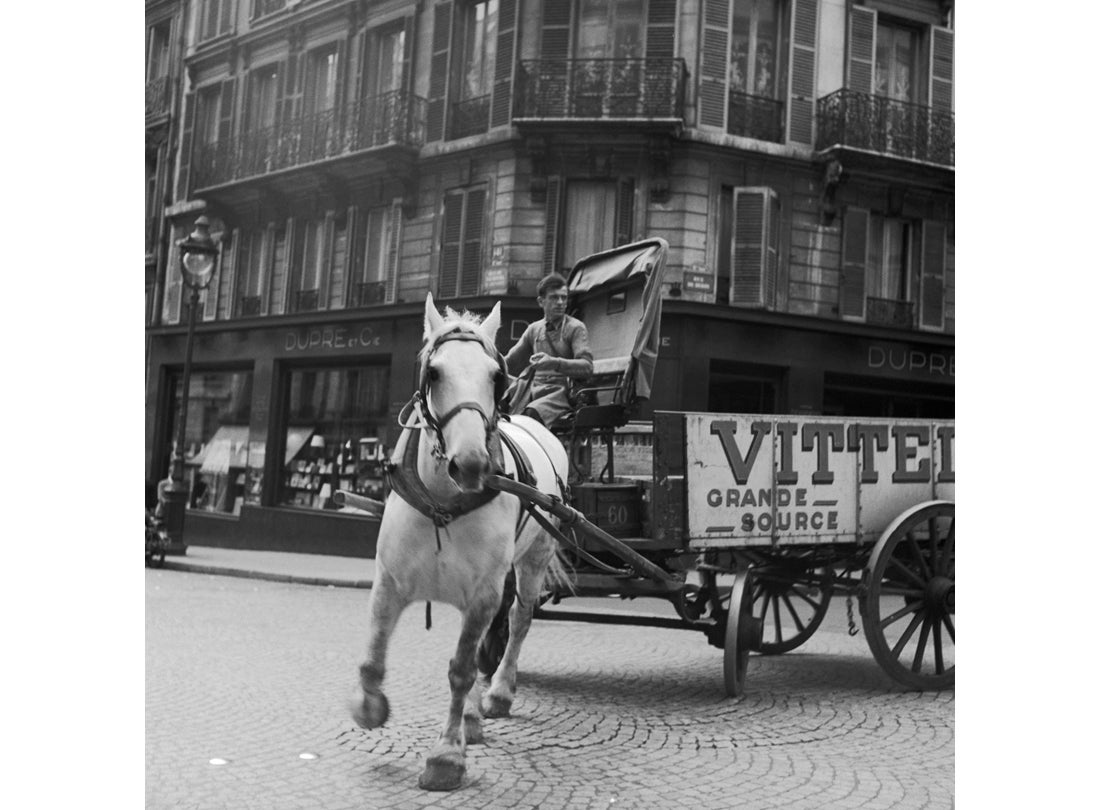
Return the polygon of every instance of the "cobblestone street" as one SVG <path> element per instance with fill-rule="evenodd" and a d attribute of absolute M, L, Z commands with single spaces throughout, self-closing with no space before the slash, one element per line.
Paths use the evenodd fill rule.
<path fill-rule="evenodd" d="M 347 707 L 364 649 L 368 590 L 288 584 L 165 570 L 146 572 L 146 799 L 148 808 L 517 808 L 948 808 L 953 806 L 955 768 L 954 693 L 905 693 L 880 672 L 862 635 L 848 636 L 843 598 L 835 600 L 824 626 L 800 649 L 783 656 L 750 658 L 747 696 L 737 701 L 724 697 L 721 653 L 700 634 L 675 630 L 542 621 L 534 624 L 521 658 L 518 692 L 511 719 L 485 721 L 486 743 L 470 747 L 466 783 L 454 794 L 426 793 L 415 786 L 421 758 L 438 734 L 448 698 L 446 667 L 457 637 L 458 614 L 445 605 L 434 605 L 432 631 L 425 631 L 422 605 L 415 605 L 403 616 L 392 643 L 387 684 L 392 716 L 384 728 L 367 732 L 354 725 Z"/>

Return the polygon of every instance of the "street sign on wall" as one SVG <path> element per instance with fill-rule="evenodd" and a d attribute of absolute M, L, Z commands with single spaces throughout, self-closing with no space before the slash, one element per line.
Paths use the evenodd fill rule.
<path fill-rule="evenodd" d="M 687 529 L 691 548 L 762 546 L 790 543 L 873 542 L 893 519 L 908 507 L 932 499 L 954 499 L 954 421 L 945 421 L 709 414 L 685 414 L 685 436 Z"/>

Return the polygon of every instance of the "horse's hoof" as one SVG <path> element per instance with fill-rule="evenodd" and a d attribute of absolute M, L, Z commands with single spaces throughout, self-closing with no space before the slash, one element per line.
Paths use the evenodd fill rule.
<path fill-rule="evenodd" d="M 481 719 L 480 715 L 464 715 L 465 735 L 466 744 L 480 744 L 484 742 L 484 737 Z"/>
<path fill-rule="evenodd" d="M 459 788 L 466 771 L 463 755 L 457 751 L 449 753 L 430 757 L 427 761 L 424 770 L 419 777 L 418 784 L 421 789 L 435 791 L 450 791 Z"/>
<path fill-rule="evenodd" d="M 380 692 L 378 693 L 364 693 L 358 704 L 352 703 L 352 717 L 361 728 L 370 729 L 382 726 L 389 717 L 389 708 L 388 699 Z"/>
<path fill-rule="evenodd" d="M 481 703 L 483 716 L 487 718 L 501 718 L 510 716 L 510 710 L 512 703 L 512 699 L 494 695 L 490 693 L 486 693 L 483 697 Z"/>

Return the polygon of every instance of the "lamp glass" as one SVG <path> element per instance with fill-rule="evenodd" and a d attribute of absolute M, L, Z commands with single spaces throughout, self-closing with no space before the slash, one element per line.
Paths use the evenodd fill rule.
<path fill-rule="evenodd" d="M 190 251 L 183 253 L 182 259 L 185 281 L 190 287 L 205 288 L 210 282 L 213 273 L 215 258 L 212 254 Z"/>

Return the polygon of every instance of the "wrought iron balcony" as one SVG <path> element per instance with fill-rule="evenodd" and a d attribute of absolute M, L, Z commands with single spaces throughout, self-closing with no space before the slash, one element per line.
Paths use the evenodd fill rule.
<path fill-rule="evenodd" d="M 453 103 L 451 107 L 451 119 L 448 137 L 454 139 L 487 132 L 489 128 L 489 120 L 491 96 L 486 95 L 475 98 Z"/>
<path fill-rule="evenodd" d="M 867 297 L 866 322 L 871 323 L 909 329 L 913 328 L 914 318 L 914 307 L 913 302 L 872 297 Z"/>
<path fill-rule="evenodd" d="M 354 103 L 293 119 L 281 125 L 246 133 L 196 148 L 192 166 L 192 187 L 196 189 L 212 187 L 330 159 L 342 157 L 390 146 L 420 147 L 424 143 L 425 99 L 396 91 Z"/>
<path fill-rule="evenodd" d="M 351 307 L 360 307 L 380 304 L 385 303 L 386 291 L 386 282 L 357 282 L 353 288 L 353 293 Z"/>
<path fill-rule="evenodd" d="M 817 147 L 820 151 L 836 145 L 950 167 L 954 167 L 954 116 L 951 112 L 864 93 L 841 89 L 817 101 L 818 128 Z"/>
<path fill-rule="evenodd" d="M 683 119 L 685 87 L 687 73 L 684 61 L 678 58 L 652 58 L 648 59 L 629 59 L 525 60 L 520 63 L 518 76 L 515 119 L 575 119 L 626 120 Z"/>
<path fill-rule="evenodd" d="M 147 119 L 164 115 L 168 113 L 169 100 L 170 96 L 169 89 L 169 75 L 147 81 L 146 87 L 145 114 Z"/>
<path fill-rule="evenodd" d="M 729 105 L 727 131 L 732 134 L 778 143 L 783 142 L 784 126 L 784 106 L 782 102 L 773 99 L 733 91 L 729 92 Z"/>

